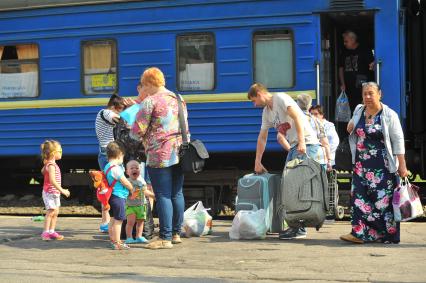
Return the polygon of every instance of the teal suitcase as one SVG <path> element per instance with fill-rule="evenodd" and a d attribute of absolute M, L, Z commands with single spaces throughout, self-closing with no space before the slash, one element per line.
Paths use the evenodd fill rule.
<path fill-rule="evenodd" d="M 265 209 L 265 223 L 269 232 L 276 233 L 280 232 L 282 228 L 280 217 L 277 212 L 278 207 L 277 202 L 279 199 L 279 192 L 281 180 L 281 176 L 276 174 L 264 173 L 262 174 L 248 174 L 239 179 L 237 188 L 236 209 L 236 213 L 241 210 L 250 210 Z"/>

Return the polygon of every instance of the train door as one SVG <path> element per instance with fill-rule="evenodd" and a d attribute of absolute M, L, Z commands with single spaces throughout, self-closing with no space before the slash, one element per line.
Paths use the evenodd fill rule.
<path fill-rule="evenodd" d="M 426 94 L 425 96 L 426 87 L 426 1 L 408 0 L 403 8 L 405 9 L 405 19 L 404 26 L 406 34 L 405 40 L 406 60 L 406 73 L 407 87 L 406 91 L 407 99 L 407 112 L 406 131 L 405 136 L 408 141 L 406 145 L 406 154 L 407 166 L 412 172 L 419 173 L 424 180 L 426 177 L 426 123 L 422 122 L 426 120 Z"/>
<path fill-rule="evenodd" d="M 341 91 L 339 77 L 339 69 L 340 55 L 344 49 L 343 40 L 343 33 L 346 31 L 353 31 L 357 36 L 357 40 L 360 47 L 368 49 L 374 54 L 375 45 L 374 36 L 374 11 L 345 11 L 343 12 L 329 12 L 320 14 L 321 29 L 320 50 L 321 57 L 320 60 L 320 84 L 321 102 L 323 106 L 326 118 L 331 121 L 334 121 L 336 100 Z M 339 125 L 339 135 L 345 134 L 344 125 Z"/>

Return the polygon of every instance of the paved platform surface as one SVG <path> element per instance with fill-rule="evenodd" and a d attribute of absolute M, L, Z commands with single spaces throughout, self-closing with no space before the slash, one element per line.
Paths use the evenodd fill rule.
<path fill-rule="evenodd" d="M 308 229 L 308 238 L 289 241 L 278 240 L 276 236 L 268 236 L 267 240 L 245 241 L 230 241 L 228 235 L 232 221 L 214 221 L 214 234 L 208 237 L 184 239 L 184 243 L 169 250 L 148 250 L 139 245 L 127 251 L 115 251 L 108 249 L 107 236 L 96 231 L 100 219 L 90 218 L 59 218 L 58 228 L 66 237 L 64 241 L 43 242 L 39 237 L 43 223 L 30 221 L 30 217 L 15 217 L 1 216 L 0 221 L 0 282 L 7 282 L 200 282 L 426 282 L 426 223 L 402 223 L 402 243 L 398 245 L 371 244 L 355 245 L 338 240 L 339 235 L 347 233 L 350 228 L 349 222 L 338 222 L 326 225 L 318 233 L 313 229 Z"/>

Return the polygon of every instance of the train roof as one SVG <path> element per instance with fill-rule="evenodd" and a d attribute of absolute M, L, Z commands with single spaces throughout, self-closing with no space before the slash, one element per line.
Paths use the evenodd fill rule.
<path fill-rule="evenodd" d="M 103 4 L 115 3 L 132 2 L 143 2 L 144 0 L 1 0 L 0 3 L 0 11 L 19 10 L 32 9 L 53 7 L 70 6 L 84 5 Z M 153 1 L 151 0 L 146 0 L 144 1 Z"/>

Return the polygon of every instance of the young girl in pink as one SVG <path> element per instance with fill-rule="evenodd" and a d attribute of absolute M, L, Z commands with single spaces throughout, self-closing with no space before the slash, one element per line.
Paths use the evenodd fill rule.
<path fill-rule="evenodd" d="M 41 146 L 41 154 L 43 161 L 42 173 L 44 178 L 42 197 L 47 211 L 46 213 L 43 233 L 41 234 L 42 240 L 63 240 L 64 236 L 56 232 L 55 228 L 59 212 L 60 202 L 60 193 L 67 197 L 71 196 L 69 190 L 61 188 L 61 172 L 59 167 L 56 163 L 56 160 L 60 160 L 62 156 L 62 149 L 59 142 L 52 140 L 46 140 Z"/>

